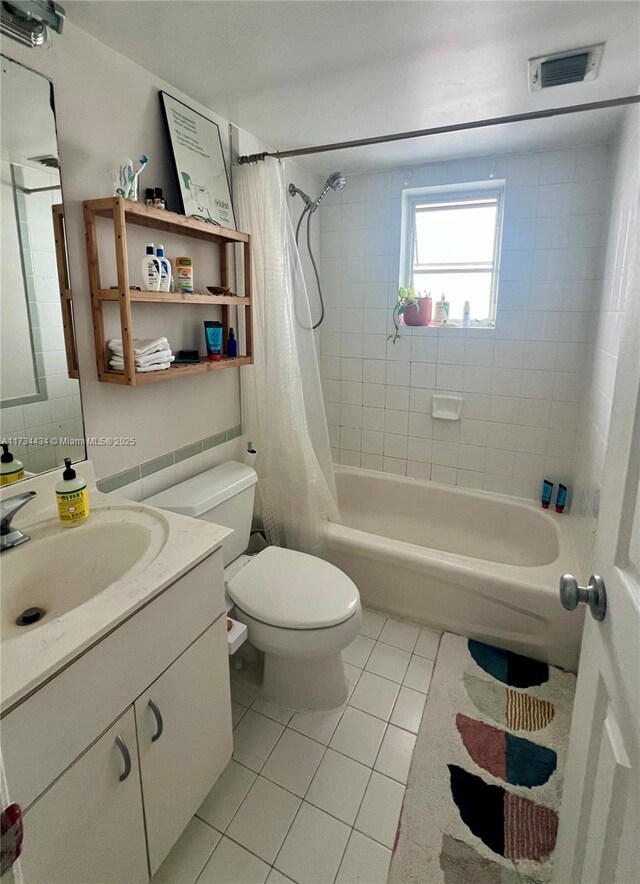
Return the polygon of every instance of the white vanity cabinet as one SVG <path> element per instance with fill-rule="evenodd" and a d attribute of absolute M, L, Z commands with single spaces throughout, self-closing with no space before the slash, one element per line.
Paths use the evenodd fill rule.
<path fill-rule="evenodd" d="M 232 739 L 222 553 L 218 550 L 158 595 L 6 715 L 1 722 L 3 759 L 13 800 L 21 804 L 24 812 L 23 868 L 25 884 L 139 884 L 153 875 L 231 758 Z"/>
<path fill-rule="evenodd" d="M 144 798 L 150 869 L 153 875 L 226 765 L 231 752 L 228 715 L 223 713 L 230 708 L 228 686 L 219 678 L 228 666 L 226 635 L 226 617 L 222 617 L 199 638 L 135 703 L 141 776 Z"/>
<path fill-rule="evenodd" d="M 24 816 L 25 844 L 21 861 L 25 884 L 87 884 L 92 881 L 107 884 L 144 884 L 148 878 L 134 711 L 130 709 L 40 797 Z M 129 754 L 126 766 L 123 752 Z M 118 746 L 117 739 L 121 740 L 122 750 Z"/>

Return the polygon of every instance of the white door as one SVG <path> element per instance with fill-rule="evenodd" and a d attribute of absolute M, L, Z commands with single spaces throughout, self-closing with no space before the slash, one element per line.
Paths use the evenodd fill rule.
<path fill-rule="evenodd" d="M 135 703 L 140 763 L 151 875 L 156 871 L 230 760 L 232 752 L 232 737 L 226 616 L 222 616 L 165 671 Z"/>
<path fill-rule="evenodd" d="M 620 349 L 592 569 L 605 580 L 608 610 L 602 622 L 586 616 L 570 739 L 554 873 L 555 884 L 629 884 L 640 881 L 640 421 L 640 274 L 636 274 L 635 285 L 630 291 L 625 319 L 625 331 Z"/>
<path fill-rule="evenodd" d="M 24 884 L 147 884 L 148 874 L 134 712 L 130 707 L 25 813 L 23 851 L 20 860 Z"/>

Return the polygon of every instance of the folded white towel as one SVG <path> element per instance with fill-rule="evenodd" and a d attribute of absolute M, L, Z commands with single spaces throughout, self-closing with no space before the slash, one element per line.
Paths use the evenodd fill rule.
<path fill-rule="evenodd" d="M 159 362 L 174 361 L 175 357 L 168 347 L 164 350 L 158 351 L 148 355 L 147 356 L 135 357 L 134 364 L 138 368 L 154 363 Z M 110 358 L 113 363 L 118 363 L 120 367 L 124 367 L 124 358 L 120 355 L 112 352 Z"/>
<path fill-rule="evenodd" d="M 149 372 L 167 369 L 171 367 L 171 363 L 169 360 L 164 362 L 158 362 L 139 367 L 136 367 L 136 373 L 145 372 Z M 109 364 L 112 369 L 116 371 L 124 371 L 124 363 L 114 363 L 112 360 Z"/>
<path fill-rule="evenodd" d="M 134 354 L 137 356 L 147 355 L 170 346 L 167 337 L 160 337 L 155 339 L 133 339 Z M 121 339 L 113 339 L 107 342 L 111 351 L 119 355 L 123 355 L 123 344 Z"/>

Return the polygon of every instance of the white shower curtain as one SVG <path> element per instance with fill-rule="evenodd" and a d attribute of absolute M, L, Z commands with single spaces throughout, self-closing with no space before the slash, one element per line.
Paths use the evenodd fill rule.
<path fill-rule="evenodd" d="M 254 314 L 254 365 L 241 368 L 242 423 L 244 436 L 252 441 L 258 453 L 256 463 L 261 510 L 266 534 L 270 543 L 319 555 L 324 552 L 327 520 L 338 519 L 335 486 L 310 307 L 291 220 L 287 209 L 283 164 L 268 157 L 257 164 L 237 167 L 234 195 L 240 229 L 251 234 Z"/>

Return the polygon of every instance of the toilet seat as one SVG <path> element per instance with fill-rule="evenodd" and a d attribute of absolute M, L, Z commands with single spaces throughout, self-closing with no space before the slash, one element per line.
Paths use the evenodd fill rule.
<path fill-rule="evenodd" d="M 251 559 L 227 584 L 227 591 L 237 607 L 254 619 L 268 625 L 293 630 L 319 629 L 338 625 L 350 619 L 360 608 L 359 593 L 354 583 L 340 570 L 324 560 L 301 552 L 270 546 Z"/>

